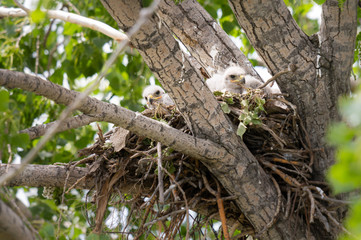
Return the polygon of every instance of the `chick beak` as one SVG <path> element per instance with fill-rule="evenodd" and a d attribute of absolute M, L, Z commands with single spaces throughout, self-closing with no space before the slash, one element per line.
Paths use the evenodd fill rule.
<path fill-rule="evenodd" d="M 152 95 L 149 95 L 147 99 L 148 99 L 148 104 L 152 105 L 153 104 L 155 100 L 157 100 L 161 98 L 161 96 L 157 97 L 153 97 Z"/>
<path fill-rule="evenodd" d="M 244 83 L 244 78 L 246 78 L 242 75 L 240 75 L 238 79 L 232 80 L 230 81 L 233 83 Z"/>

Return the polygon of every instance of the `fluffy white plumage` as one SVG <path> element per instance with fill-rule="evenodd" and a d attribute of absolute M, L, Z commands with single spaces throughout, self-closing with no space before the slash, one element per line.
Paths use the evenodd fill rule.
<path fill-rule="evenodd" d="M 208 87 L 212 92 L 219 91 L 223 91 L 224 87 L 223 75 L 221 74 L 214 74 L 211 78 L 206 81 L 206 83 Z"/>
<path fill-rule="evenodd" d="M 225 91 L 227 91 L 235 93 L 243 93 L 244 91 L 243 87 L 241 86 L 245 84 L 245 77 L 246 71 L 242 68 L 238 66 L 231 66 L 233 67 L 228 67 L 225 71 L 223 75 L 224 87 Z"/>
<path fill-rule="evenodd" d="M 255 89 L 262 85 L 263 83 L 254 77 L 248 74 L 247 73 L 244 68 L 237 66 L 231 66 L 226 69 L 223 74 L 216 74 L 211 78 L 206 81 L 207 85 L 212 92 L 217 91 L 227 91 L 235 93 L 243 93 L 247 91 L 247 88 Z M 267 93 L 272 93 L 271 89 L 267 86 L 263 89 Z"/>
<path fill-rule="evenodd" d="M 149 85 L 144 89 L 142 94 L 143 98 L 147 101 L 147 104 L 148 108 L 152 109 L 156 108 L 159 104 L 164 104 L 162 105 L 169 106 L 174 105 L 174 103 L 172 99 L 169 96 L 160 86 L 154 85 Z"/>

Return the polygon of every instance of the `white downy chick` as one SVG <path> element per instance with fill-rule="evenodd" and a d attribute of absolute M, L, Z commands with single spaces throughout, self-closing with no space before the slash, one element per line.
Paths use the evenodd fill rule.
<path fill-rule="evenodd" d="M 160 86 L 154 85 L 149 85 L 144 89 L 142 94 L 143 98 L 147 101 L 147 104 L 148 108 L 153 109 L 154 109 L 160 104 L 164 104 L 162 105 L 169 106 L 174 105 L 174 104 L 173 100 L 169 97 L 169 95 L 165 93 L 165 92 Z"/>
<path fill-rule="evenodd" d="M 233 66 L 228 68 L 227 68 L 225 72 L 224 73 L 224 82 L 225 90 L 230 92 L 237 93 L 245 93 L 247 90 L 247 88 L 256 89 L 263 85 L 263 82 L 262 82 L 256 78 L 251 75 L 247 74 L 245 70 L 241 67 L 237 66 Z M 272 92 L 271 88 L 267 85 L 267 86 L 263 88 L 264 92 L 267 94 L 273 93 Z"/>
<path fill-rule="evenodd" d="M 225 90 L 230 92 L 237 93 L 243 93 L 244 91 L 243 87 L 242 87 L 245 83 L 245 81 L 246 71 L 242 68 L 238 66 L 231 66 L 233 67 L 228 67 L 225 71 L 223 75 L 223 85 Z"/>
<path fill-rule="evenodd" d="M 206 83 L 209 88 L 212 92 L 217 91 L 228 91 L 236 93 L 242 93 L 242 88 L 239 84 L 244 84 L 244 74 L 246 73 L 243 68 L 237 66 L 234 66 L 227 68 L 222 74 L 218 73 L 214 74 L 211 78 L 206 81 Z"/>
<path fill-rule="evenodd" d="M 225 87 L 224 86 L 223 75 L 216 73 L 211 78 L 206 81 L 206 83 L 208 87 L 212 92 L 218 91 L 222 92 Z"/>

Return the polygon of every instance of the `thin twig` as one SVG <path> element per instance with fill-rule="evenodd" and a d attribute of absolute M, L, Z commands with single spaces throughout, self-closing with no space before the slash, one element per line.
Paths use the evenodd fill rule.
<path fill-rule="evenodd" d="M 144 227 L 150 226 L 160 221 L 166 220 L 167 218 L 183 212 L 187 210 L 185 209 L 179 209 L 181 210 L 177 210 L 172 212 L 168 214 L 158 218 L 152 221 L 148 222 L 144 224 Z"/>
<path fill-rule="evenodd" d="M 304 186 L 303 191 L 306 191 L 310 201 L 310 218 L 309 223 L 313 223 L 314 222 L 315 206 L 315 201 L 311 192 L 309 189 L 310 188 L 305 187 Z"/>
<path fill-rule="evenodd" d="M 66 189 L 69 177 L 72 169 L 69 169 L 69 168 L 70 163 L 67 168 L 67 174 L 64 183 L 62 195 L 61 200 L 61 205 L 64 205 Z M 59 217 L 57 225 L 57 230 L 56 239 L 58 240 L 60 236 L 60 225 L 62 218 L 62 217 L 64 210 L 63 208 L 60 208 Z"/>
<path fill-rule="evenodd" d="M 338 227 L 347 234 L 354 238 L 355 240 L 356 238 L 357 237 L 350 232 L 344 227 L 343 227 L 341 223 L 340 223 L 332 216 L 330 212 L 325 209 L 322 205 L 318 204 L 322 213 L 326 214 L 326 215 L 331 221 L 335 225 Z"/>
<path fill-rule="evenodd" d="M 295 65 L 293 64 L 291 64 L 289 65 L 287 70 L 284 70 L 279 72 L 269 79 L 263 84 L 259 87 L 257 87 L 261 89 L 263 88 L 267 86 L 267 85 L 275 80 L 282 75 L 290 72 L 294 72 L 297 69 Z"/>
<path fill-rule="evenodd" d="M 202 173 L 201 176 L 202 174 L 202 178 L 206 188 L 212 195 L 217 196 L 217 192 L 211 188 L 207 179 L 205 175 L 205 174 Z"/>
<path fill-rule="evenodd" d="M 219 209 L 219 214 L 221 219 L 224 236 L 226 240 L 230 240 L 230 238 L 226 221 L 226 217 L 225 212 L 223 201 L 221 197 L 221 188 L 219 182 L 215 179 L 217 186 L 217 192 L 216 196 L 217 200 L 217 204 Z"/>
<path fill-rule="evenodd" d="M 186 216 L 186 235 L 185 239 L 188 240 L 189 238 L 189 230 L 190 226 L 189 219 L 189 208 L 185 192 L 184 191 L 175 179 L 172 174 L 171 174 L 164 168 L 162 168 L 163 170 L 172 180 L 178 187 L 178 188 L 181 192 L 183 196 L 185 204 Z"/>
<path fill-rule="evenodd" d="M 164 204 L 164 186 L 163 182 L 162 161 L 162 155 L 161 144 L 159 141 L 157 144 L 157 151 L 158 155 L 157 160 L 158 168 L 157 166 L 158 172 L 158 177 L 159 195 L 159 202 L 160 204 Z"/>
<path fill-rule="evenodd" d="M 139 18 L 135 24 L 131 27 L 128 33 L 128 37 L 120 42 L 115 50 L 108 59 L 103 66 L 100 72 L 97 76 L 94 82 L 83 92 L 76 97 L 72 104 L 69 105 L 61 114 L 58 121 L 52 126 L 34 148 L 32 148 L 28 154 L 24 158 L 22 162 L 19 167 L 12 171 L 0 177 L 0 186 L 4 185 L 4 183 L 10 180 L 18 174 L 24 171 L 26 165 L 30 163 L 37 155 L 37 154 L 43 147 L 54 135 L 59 127 L 82 102 L 99 84 L 101 80 L 105 77 L 109 69 L 117 59 L 117 58 L 122 51 L 127 45 L 131 36 L 135 34 L 141 27 L 151 15 L 155 10 L 160 1 L 161 0 L 155 0 L 149 7 L 141 10 Z"/>
<path fill-rule="evenodd" d="M 27 13 L 29 14 L 30 12 L 31 11 L 27 8 L 17 0 L 13 0 L 17 6 L 23 10 Z"/>
<path fill-rule="evenodd" d="M 288 219 L 291 207 L 291 190 L 289 189 L 287 189 L 287 199 L 286 208 L 285 212 L 284 219 Z"/>
<path fill-rule="evenodd" d="M 58 19 L 92 29 L 93 30 L 100 32 L 119 42 L 124 40 L 128 43 L 130 38 L 127 38 L 133 34 L 128 33 L 128 35 L 121 32 L 117 30 L 102 22 L 75 14 L 59 10 L 48 10 L 44 12 L 46 12 L 48 17 L 54 19 Z M 29 8 L 26 12 L 24 9 L 14 8 L 10 8 L 0 7 L 0 17 L 25 17 L 30 13 Z M 140 16 L 139 19 L 144 18 Z"/>
<path fill-rule="evenodd" d="M 7 173 L 12 161 L 13 157 L 12 151 L 11 149 L 11 145 L 9 144 L 7 144 L 8 151 L 9 155 L 9 157 L 6 168 L 5 172 Z"/>
<path fill-rule="evenodd" d="M 35 66 L 35 70 L 34 72 L 36 76 L 38 73 L 39 64 L 39 60 L 40 56 L 39 57 L 40 47 L 40 40 L 39 36 L 37 36 L 36 45 L 36 53 Z"/>

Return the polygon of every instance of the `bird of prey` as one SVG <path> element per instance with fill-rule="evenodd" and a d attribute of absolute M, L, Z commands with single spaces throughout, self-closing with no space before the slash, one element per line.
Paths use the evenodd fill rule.
<path fill-rule="evenodd" d="M 142 94 L 143 98 L 147 101 L 147 104 L 148 108 L 153 109 L 154 109 L 160 104 L 164 104 L 162 105 L 169 106 L 174 105 L 174 104 L 173 100 L 169 97 L 169 95 L 165 93 L 165 92 L 160 86 L 154 85 L 149 85 L 144 89 Z"/>
<path fill-rule="evenodd" d="M 246 90 L 242 87 L 245 85 L 246 81 L 246 71 L 242 68 L 238 66 L 231 66 L 226 69 L 223 75 L 223 81 L 224 89 L 227 91 L 235 93 L 242 93 Z"/>
<path fill-rule="evenodd" d="M 206 81 L 206 83 L 209 89 L 213 92 L 218 91 L 220 92 L 224 90 L 224 86 L 223 75 L 221 74 L 216 73 L 210 78 Z"/>
<path fill-rule="evenodd" d="M 212 92 L 217 91 L 226 91 L 234 93 L 239 93 L 241 94 L 246 92 L 248 87 L 249 88 L 255 89 L 264 84 L 254 77 L 248 74 L 247 73 L 244 68 L 237 66 L 231 66 L 226 69 L 223 74 L 215 74 L 212 78 L 208 79 L 206 83 Z M 271 93 L 271 89 L 267 86 L 263 89 L 267 93 Z"/>

